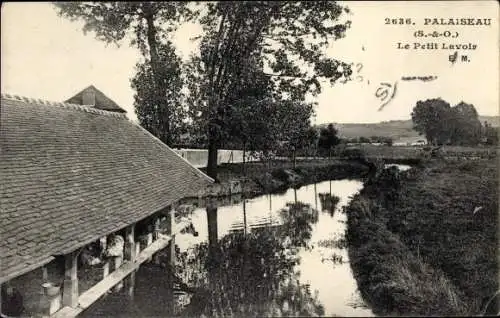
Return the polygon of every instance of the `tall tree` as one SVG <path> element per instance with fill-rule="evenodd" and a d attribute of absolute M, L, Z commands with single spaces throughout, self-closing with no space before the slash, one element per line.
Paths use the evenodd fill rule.
<path fill-rule="evenodd" d="M 451 125 L 452 123 L 451 143 L 455 145 L 477 145 L 481 139 L 481 132 L 482 126 L 475 108 L 472 104 L 468 104 L 463 102 L 463 101 L 451 108 Z"/>
<path fill-rule="evenodd" d="M 334 126 L 334 125 L 330 123 L 327 127 L 325 127 L 321 128 L 319 137 L 318 146 L 319 150 L 324 154 L 330 154 L 331 151 L 333 147 L 334 147 L 340 143 L 340 139 L 337 135 L 337 130 Z"/>
<path fill-rule="evenodd" d="M 54 5 L 59 15 L 74 21 L 84 21 L 83 32 L 86 33 L 90 31 L 95 33 L 97 39 L 109 43 L 119 44 L 126 38 L 130 39 L 130 45 L 137 46 L 145 58 L 148 65 L 148 70 L 154 78 L 151 87 L 152 92 L 148 99 L 148 103 L 162 109 L 161 114 L 162 130 L 161 134 L 162 138 L 167 144 L 171 144 L 171 134 L 170 127 L 172 110 L 168 100 L 170 92 L 169 81 L 165 79 L 163 64 L 170 61 L 162 60 L 161 50 L 167 48 L 162 44 L 168 44 L 169 40 L 168 35 L 172 33 L 183 18 L 192 18 L 186 2 L 55 2 Z"/>
<path fill-rule="evenodd" d="M 425 101 L 418 101 L 411 114 L 412 119 L 415 130 L 421 134 L 424 134 L 429 143 L 434 144 L 443 144 L 449 140 L 452 129 L 452 123 L 450 115 L 450 104 L 439 98 L 435 99 L 429 99 Z"/>
<path fill-rule="evenodd" d="M 341 15 L 346 10 L 334 2 L 328 1 L 300 2 L 270 1 L 207 2 L 199 20 L 204 30 L 200 46 L 200 55 L 192 59 L 190 71 L 190 97 L 197 116 L 207 121 L 208 154 L 207 174 L 216 179 L 217 152 L 227 133 L 227 114 L 231 108 L 232 94 L 237 88 L 248 84 L 246 74 L 257 65 L 262 65 L 272 83 L 271 88 L 272 98 L 278 102 L 284 100 L 303 101 L 308 93 L 315 95 L 321 91 L 320 77 L 326 79 L 332 84 L 342 77 L 347 77 L 351 74 L 350 65 L 324 56 L 324 50 L 332 41 L 343 37 L 350 22 L 340 22 Z"/>
<path fill-rule="evenodd" d="M 152 65 L 149 60 L 137 63 L 136 68 L 136 74 L 131 80 L 132 87 L 135 91 L 134 100 L 134 107 L 140 124 L 166 144 L 179 143 L 181 134 L 186 132 L 186 126 L 185 119 L 187 115 L 187 111 L 183 107 L 183 77 L 181 73 L 181 66 L 182 62 L 179 57 L 175 54 L 175 48 L 168 43 L 159 45 L 159 67 L 158 72 L 163 81 L 164 93 L 165 99 L 164 104 L 159 104 L 157 92 L 155 88 L 155 78 L 153 72 Z"/>
<path fill-rule="evenodd" d="M 288 100 L 282 100 L 274 104 L 275 109 L 273 115 L 270 119 L 273 129 L 274 138 L 279 145 L 282 151 L 291 156 L 295 151 L 307 148 L 310 144 L 310 128 L 311 126 L 310 119 L 313 113 L 313 105 L 311 104 L 300 101 Z"/>

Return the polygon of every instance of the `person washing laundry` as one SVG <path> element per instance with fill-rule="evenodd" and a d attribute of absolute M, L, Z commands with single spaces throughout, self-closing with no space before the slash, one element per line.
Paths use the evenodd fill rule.
<path fill-rule="evenodd" d="M 23 314 L 24 310 L 23 297 L 19 291 L 13 287 L 8 283 L 3 283 L 1 290 L 1 298 L 2 300 L 0 317 L 4 318 L 15 317 L 19 317 Z"/>
<path fill-rule="evenodd" d="M 124 251 L 124 239 L 122 236 L 112 233 L 109 237 L 107 249 L 103 252 L 103 256 L 106 257 L 123 257 Z"/>

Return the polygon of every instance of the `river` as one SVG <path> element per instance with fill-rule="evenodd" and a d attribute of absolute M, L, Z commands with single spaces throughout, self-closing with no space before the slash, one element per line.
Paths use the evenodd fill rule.
<path fill-rule="evenodd" d="M 362 181 L 345 179 L 320 182 L 288 190 L 283 194 L 264 195 L 213 208 L 197 208 L 183 216 L 190 218 L 193 225 L 192 229 L 176 237 L 176 259 L 175 274 L 183 285 L 176 284 L 176 292 L 170 292 L 165 265 L 168 261 L 150 262 L 141 267 L 136 275 L 136 285 L 132 299 L 124 291 L 111 293 L 93 305 L 83 313 L 83 317 L 109 316 L 122 317 L 185 316 L 328 316 L 373 316 L 371 310 L 364 305 L 351 271 L 344 237 L 346 226 L 346 216 L 342 209 L 363 186 Z M 402 170 L 407 170 L 408 166 L 397 166 Z"/>

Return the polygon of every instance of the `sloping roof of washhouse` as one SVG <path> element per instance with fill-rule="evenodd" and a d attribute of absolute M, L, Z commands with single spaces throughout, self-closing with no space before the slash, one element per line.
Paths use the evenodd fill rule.
<path fill-rule="evenodd" d="M 197 191 L 213 181 L 140 126 L 128 120 L 124 113 L 106 111 L 87 106 L 64 103 L 56 103 L 2 94 L 0 116 L 0 283 L 39 267 L 53 259 L 53 256 L 66 254 L 99 238 L 140 220 L 189 195 L 196 195 Z"/>

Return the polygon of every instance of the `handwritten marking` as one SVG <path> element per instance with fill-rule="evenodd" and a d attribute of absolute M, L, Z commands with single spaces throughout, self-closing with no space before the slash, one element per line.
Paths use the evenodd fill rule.
<path fill-rule="evenodd" d="M 452 64 L 453 66 L 457 60 L 458 56 L 458 51 L 455 51 L 455 53 L 451 55 L 449 55 L 449 60 Z"/>
<path fill-rule="evenodd" d="M 357 70 L 358 75 L 360 73 L 362 68 L 363 68 L 363 64 L 362 63 L 358 63 L 356 64 Z M 363 76 L 359 75 L 355 78 L 360 82 L 364 81 L 363 80 Z"/>
<path fill-rule="evenodd" d="M 381 85 L 379 87 L 376 91 L 375 96 L 380 99 L 381 99 L 382 103 L 378 110 L 379 111 L 381 111 L 394 97 L 396 93 L 397 89 L 397 81 L 392 85 L 389 83 L 384 82 L 379 84 Z M 390 93 L 390 89 L 392 89 L 392 93 Z"/>
<path fill-rule="evenodd" d="M 406 81 L 410 81 L 419 80 L 425 82 L 432 81 L 438 78 L 437 76 L 405 76 L 401 77 L 401 80 Z"/>

